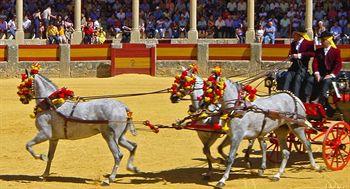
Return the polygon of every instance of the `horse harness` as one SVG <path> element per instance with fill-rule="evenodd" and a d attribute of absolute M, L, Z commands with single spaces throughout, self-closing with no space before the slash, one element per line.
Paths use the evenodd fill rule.
<path fill-rule="evenodd" d="M 89 124 L 107 124 L 110 122 L 107 120 L 85 120 L 73 116 L 75 110 L 80 100 L 79 98 L 75 101 L 69 116 L 67 116 L 62 113 L 58 111 L 57 112 L 57 107 L 53 104 L 49 98 L 45 98 L 44 100 L 39 103 L 38 104 L 35 108 L 35 110 L 38 110 L 39 108 L 43 111 L 47 110 L 51 110 L 53 111 L 62 118 L 63 118 L 64 122 L 64 135 L 66 140 L 69 137 L 67 136 L 68 130 L 68 122 L 84 123 Z M 36 111 L 34 113 L 36 114 L 40 112 Z"/>
<path fill-rule="evenodd" d="M 299 122 L 296 120 L 301 119 L 305 119 L 306 117 L 299 114 L 298 113 L 297 100 L 296 98 L 291 92 L 287 91 L 281 91 L 275 94 L 279 94 L 283 93 L 287 94 L 293 99 L 294 105 L 294 112 L 282 112 L 271 110 L 265 110 L 254 105 L 250 102 L 245 100 L 244 99 L 241 94 L 241 90 L 238 93 L 238 98 L 233 100 L 227 101 L 225 102 L 229 104 L 234 104 L 234 106 L 230 108 L 227 108 L 222 111 L 225 113 L 227 113 L 229 118 L 242 118 L 246 113 L 251 111 L 255 113 L 262 113 L 264 116 L 261 128 L 258 137 L 260 137 L 266 125 L 266 118 L 269 118 L 274 120 L 279 119 L 285 119 L 291 122 Z"/>

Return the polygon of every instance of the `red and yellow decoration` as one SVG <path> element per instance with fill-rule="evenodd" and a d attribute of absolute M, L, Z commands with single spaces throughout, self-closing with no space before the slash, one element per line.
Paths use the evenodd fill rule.
<path fill-rule="evenodd" d="M 173 84 L 171 88 L 171 91 L 172 95 L 176 95 L 177 97 L 182 98 L 188 94 L 185 93 L 192 89 L 196 81 L 195 74 L 199 73 L 198 72 L 198 66 L 195 64 L 191 64 L 188 69 L 184 70 L 180 75 L 175 76 L 175 79 Z"/>
<path fill-rule="evenodd" d="M 50 101 L 51 99 L 52 105 L 53 103 L 56 107 L 56 108 L 60 106 L 68 99 L 72 99 L 74 96 L 74 92 L 70 90 L 68 90 L 68 89 L 64 87 L 56 91 L 49 96 Z"/>
<path fill-rule="evenodd" d="M 222 73 L 221 67 L 217 66 L 213 68 L 212 73 L 209 77 L 204 83 L 203 89 L 204 93 L 203 97 L 200 97 L 202 98 L 197 100 L 203 100 L 206 105 L 208 106 L 210 104 L 217 104 L 222 97 L 225 89 L 226 88 L 225 79 L 221 77 Z"/>
<path fill-rule="evenodd" d="M 17 86 L 18 90 L 17 94 L 19 95 L 20 99 L 21 102 L 25 104 L 29 103 L 29 102 L 33 97 L 34 96 L 33 89 L 33 84 L 34 76 L 39 73 L 39 71 L 41 67 L 39 63 L 35 63 L 31 66 L 31 70 L 29 76 L 28 73 L 21 74 L 21 79 L 22 81 L 18 87 Z"/>
<path fill-rule="evenodd" d="M 243 89 L 247 94 L 244 99 L 249 101 L 252 102 L 256 99 L 256 97 L 257 89 L 252 87 L 253 86 L 247 85 L 246 84 L 243 88 Z"/>
<path fill-rule="evenodd" d="M 23 103 L 24 98 L 25 99 L 29 100 L 33 98 L 33 94 L 34 95 L 32 90 L 33 80 L 35 78 L 31 77 L 27 77 L 29 76 L 26 74 L 21 74 L 21 77 L 22 81 L 18 87 L 18 91 L 17 93 L 20 98 L 20 99 Z"/>

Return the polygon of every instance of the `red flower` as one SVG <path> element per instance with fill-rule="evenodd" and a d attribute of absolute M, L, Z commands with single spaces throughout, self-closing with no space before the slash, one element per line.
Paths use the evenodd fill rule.
<path fill-rule="evenodd" d="M 33 69 L 29 72 L 33 75 L 38 74 L 39 71 L 35 69 Z"/>
<path fill-rule="evenodd" d="M 27 74 L 21 74 L 22 81 L 26 80 L 28 78 Z"/>

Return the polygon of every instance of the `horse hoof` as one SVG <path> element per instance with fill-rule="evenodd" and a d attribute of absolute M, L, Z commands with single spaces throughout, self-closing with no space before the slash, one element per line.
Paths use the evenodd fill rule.
<path fill-rule="evenodd" d="M 40 157 L 41 160 L 45 162 L 49 161 L 48 160 L 47 156 L 43 154 L 41 154 Z"/>
<path fill-rule="evenodd" d="M 247 169 L 251 169 L 252 165 L 253 164 L 249 161 L 246 162 L 246 167 Z"/>
<path fill-rule="evenodd" d="M 215 187 L 215 189 L 220 189 L 224 188 L 225 184 L 226 183 L 220 182 L 218 182 Z"/>
<path fill-rule="evenodd" d="M 260 169 L 258 171 L 258 175 L 261 176 L 265 175 L 264 174 L 264 170 Z"/>
<path fill-rule="evenodd" d="M 40 181 L 46 182 L 44 181 L 46 181 L 46 177 L 48 176 L 42 176 L 44 175 L 40 176 L 39 177 Z"/>
<path fill-rule="evenodd" d="M 326 168 L 325 166 L 324 166 L 318 166 L 320 167 L 315 170 L 318 172 L 322 172 L 327 169 Z"/>
<path fill-rule="evenodd" d="M 211 174 L 209 173 L 204 173 L 203 175 L 202 173 L 203 180 L 210 180 L 211 176 Z"/>
<path fill-rule="evenodd" d="M 136 167 L 128 167 L 127 170 L 133 173 L 140 173 L 141 171 Z"/>
<path fill-rule="evenodd" d="M 275 176 L 271 178 L 271 181 L 276 182 L 280 180 L 280 178 L 279 177 L 275 177 Z"/>
<path fill-rule="evenodd" d="M 110 184 L 110 183 L 109 179 L 106 179 L 101 182 L 101 186 L 109 186 Z"/>

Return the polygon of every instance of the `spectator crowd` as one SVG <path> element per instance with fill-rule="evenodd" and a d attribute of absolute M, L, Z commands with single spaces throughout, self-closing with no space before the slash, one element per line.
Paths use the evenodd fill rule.
<path fill-rule="evenodd" d="M 27 38 L 34 38 L 47 39 L 49 43 L 70 43 L 74 30 L 74 0 L 24 0 L 23 29 Z M 122 36 L 126 42 L 130 36 L 132 15 L 132 0 L 82 0 L 82 30 L 84 43 L 91 44 L 103 44 L 107 38 Z M 247 0 L 197 0 L 197 28 L 200 38 L 237 38 L 240 43 L 244 43 L 247 26 Z M 190 0 L 140 0 L 140 26 L 141 38 L 186 38 L 189 29 L 190 11 Z M 256 38 L 257 42 L 270 43 L 274 44 L 277 38 L 289 38 L 294 30 L 305 26 L 305 0 L 255 0 L 255 14 Z M 349 43 L 350 29 L 350 0 L 314 0 L 313 26 L 316 42 L 322 32 L 328 30 L 334 35 L 336 43 Z M 15 38 L 17 27 L 15 11 L 15 0 L 0 0 L 0 39 L 9 38 Z"/>

